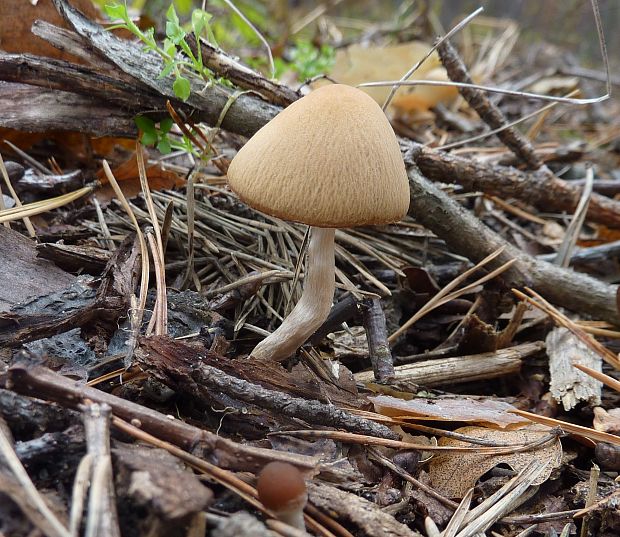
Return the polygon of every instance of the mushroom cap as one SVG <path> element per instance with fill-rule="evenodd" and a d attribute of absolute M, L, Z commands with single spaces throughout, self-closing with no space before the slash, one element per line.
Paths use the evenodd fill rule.
<path fill-rule="evenodd" d="M 256 486 L 259 498 L 264 506 L 276 513 L 285 512 L 292 510 L 303 509 L 307 499 L 307 495 L 306 484 L 300 471 L 294 466 L 288 463 L 275 461 L 268 463 L 261 471 L 258 478 Z"/>
<path fill-rule="evenodd" d="M 348 227 L 391 223 L 400 220 L 406 213 L 409 206 L 408 179 L 398 143 L 390 123 L 376 102 L 362 91 L 352 87 L 337 84 L 322 87 L 293 103 L 258 131 L 235 156 L 228 169 L 228 180 L 231 187 L 248 205 L 270 215 L 319 227 Z"/>

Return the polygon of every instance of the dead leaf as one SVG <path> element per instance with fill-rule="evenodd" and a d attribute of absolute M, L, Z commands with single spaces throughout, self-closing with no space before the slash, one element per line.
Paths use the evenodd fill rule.
<path fill-rule="evenodd" d="M 383 415 L 405 419 L 470 422 L 497 428 L 515 429 L 526 425 L 529 421 L 510 412 L 516 408 L 505 402 L 489 400 L 476 400 L 463 397 L 448 399 L 415 398 L 410 400 L 405 400 L 383 395 L 369 398 L 375 407 L 375 411 Z"/>
<path fill-rule="evenodd" d="M 414 41 L 392 46 L 378 47 L 374 46 L 366 47 L 356 44 L 350 46 L 337 52 L 334 66 L 330 75 L 339 82 L 354 86 L 360 83 L 385 80 L 399 80 L 409 69 L 426 55 L 431 46 L 421 41 Z M 408 113 L 426 111 L 441 102 L 449 102 L 458 95 L 455 87 L 409 86 L 399 88 L 392 101 L 392 106 L 402 113 Z M 410 79 L 448 80 L 437 53 L 433 53 L 419 68 Z M 390 92 L 389 86 L 362 89 L 382 106 Z"/>
<path fill-rule="evenodd" d="M 443 495 L 452 498 L 462 498 L 470 488 L 474 486 L 480 477 L 499 464 L 506 464 L 516 471 L 520 471 L 529 465 L 533 459 L 550 462 L 534 484 L 540 484 L 546 481 L 554 469 L 560 466 L 562 455 L 562 447 L 558 438 L 536 449 L 517 453 L 492 455 L 473 452 L 457 453 L 443 452 L 432 459 L 429 470 L 433 488 Z M 548 429 L 536 426 L 510 431 L 502 431 L 478 427 L 470 426 L 457 429 L 456 432 L 473 437 L 509 445 L 532 443 L 537 441 L 549 434 Z M 466 442 L 449 438 L 441 438 L 437 445 L 457 447 L 471 445 Z"/>

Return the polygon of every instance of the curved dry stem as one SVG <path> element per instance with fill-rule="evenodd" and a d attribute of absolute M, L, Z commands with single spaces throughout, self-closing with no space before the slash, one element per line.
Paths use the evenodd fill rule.
<path fill-rule="evenodd" d="M 335 276 L 334 243 L 335 230 L 312 227 L 308 249 L 308 258 L 306 264 L 303 293 L 301 298 L 292 311 L 275 331 L 255 347 L 251 355 L 257 358 L 264 358 L 281 361 L 292 355 L 316 330 L 326 319 L 331 309 L 335 288 Z"/>

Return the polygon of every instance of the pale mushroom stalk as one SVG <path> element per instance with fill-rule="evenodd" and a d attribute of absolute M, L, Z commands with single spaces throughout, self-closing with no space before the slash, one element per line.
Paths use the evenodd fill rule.
<path fill-rule="evenodd" d="M 370 225 L 381 225 L 399 221 L 407 212 L 410 198 L 408 179 L 399 145 L 388 119 L 375 101 L 358 89 L 335 84 L 321 87 L 294 102 L 254 134 L 231 161 L 227 174 L 230 187 L 248 205 L 271 216 L 312 226 L 312 231 L 304 280 L 304 291 L 300 301 L 278 329 L 255 348 L 251 355 L 260 358 L 282 360 L 291 356 L 326 319 L 330 310 L 334 291 L 334 229 Z"/>
<path fill-rule="evenodd" d="M 306 262 L 303 291 L 302 296 L 291 312 L 274 332 L 256 346 L 251 355 L 257 358 L 264 358 L 274 360 L 284 360 L 290 356 L 318 329 L 328 316 L 331 308 L 335 290 L 334 229 L 328 228 L 311 227 L 310 238 L 308 245 L 308 257 Z"/>

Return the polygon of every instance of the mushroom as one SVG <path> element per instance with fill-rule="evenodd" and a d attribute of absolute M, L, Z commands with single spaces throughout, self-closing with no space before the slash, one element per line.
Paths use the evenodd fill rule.
<path fill-rule="evenodd" d="M 234 157 L 228 171 L 228 180 L 231 187 L 245 203 L 258 210 L 279 218 L 303 223 L 311 226 L 302 297 L 292 311 L 275 331 L 256 346 L 251 356 L 282 361 L 292 355 L 325 320 L 331 308 L 335 287 L 334 241 L 335 228 L 385 224 L 400 220 L 406 214 L 409 204 L 409 191 L 406 171 L 397 140 L 388 120 L 376 102 L 362 91 L 352 87 L 336 84 L 319 88 L 289 106 L 256 133 Z"/>
<path fill-rule="evenodd" d="M 307 501 L 307 491 L 305 482 L 301 473 L 295 466 L 284 462 L 270 462 L 260 472 L 256 486 L 259 499 L 267 509 L 273 512 L 277 519 L 305 532 L 305 526 L 303 511 Z"/>

